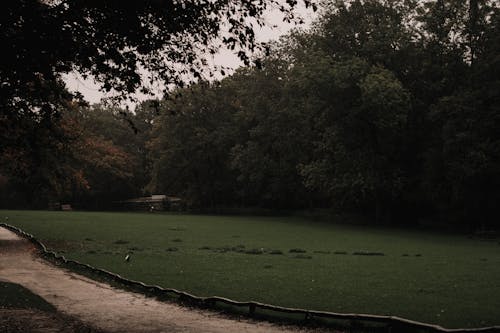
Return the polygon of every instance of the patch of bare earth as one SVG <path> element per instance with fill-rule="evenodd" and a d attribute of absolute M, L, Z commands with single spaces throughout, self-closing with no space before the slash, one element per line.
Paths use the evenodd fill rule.
<path fill-rule="evenodd" d="M 53 305 L 65 316 L 75 318 L 84 325 L 108 332 L 128 332 L 132 333 L 147 332 L 210 332 L 215 333 L 240 332 L 264 333 L 297 332 L 331 332 L 331 330 L 301 328 L 293 326 L 284 326 L 246 319 L 242 320 L 226 317 L 217 313 L 183 307 L 176 304 L 161 302 L 136 293 L 120 290 L 53 265 L 37 257 L 33 247 L 30 243 L 4 228 L 0 228 L 0 279 L 19 284 L 35 293 Z M 66 332 L 53 321 L 49 315 L 45 318 L 41 313 L 25 313 L 26 318 L 32 318 L 29 322 L 38 321 L 43 323 L 34 324 L 32 332 Z M 17 317 L 8 312 L 5 317 L 0 317 L 0 322 L 10 322 L 15 329 Z M 57 327 L 50 328 L 51 322 Z M 74 328 L 71 332 L 78 331 Z"/>

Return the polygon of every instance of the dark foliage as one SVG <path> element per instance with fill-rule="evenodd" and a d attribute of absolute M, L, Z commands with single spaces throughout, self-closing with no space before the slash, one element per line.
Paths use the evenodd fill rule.
<path fill-rule="evenodd" d="M 320 18 L 309 31 L 296 31 L 272 46 L 270 55 L 260 58 L 257 66 L 244 68 L 219 82 L 201 81 L 188 87 L 178 87 L 168 100 L 144 102 L 135 113 L 95 107 L 80 113 L 66 118 L 63 113 L 35 112 L 36 117 L 25 117 L 16 111 L 4 117 L 17 117 L 25 126 L 9 139 L 11 145 L 24 148 L 18 151 L 5 149 L 12 163 L 5 181 L 15 188 L 29 190 L 35 183 L 44 197 L 65 193 L 72 198 L 100 201 L 143 193 L 164 193 L 183 197 L 190 208 L 218 210 L 222 208 L 251 207 L 278 209 L 332 208 L 337 211 L 362 213 L 378 223 L 414 224 L 423 219 L 442 222 L 471 229 L 499 228 L 495 210 L 500 198 L 500 36 L 500 8 L 494 1 L 462 1 L 354 0 L 327 4 Z M 109 87 L 128 93 L 143 85 L 126 60 L 128 47 L 139 48 L 146 41 L 132 36 L 125 47 L 120 38 L 110 40 L 110 50 L 118 50 L 119 75 L 110 67 L 94 68 L 73 55 L 70 63 L 84 73 L 95 74 Z M 201 57 L 189 62 L 190 46 L 183 54 L 170 53 L 166 37 L 151 36 L 149 50 L 135 52 L 136 63 L 141 56 L 165 67 L 170 60 L 199 69 Z M 197 45 L 203 45 L 220 30 L 212 21 L 196 21 L 197 14 L 184 25 Z M 75 3 L 86 11 L 103 10 L 102 23 L 96 18 L 96 27 L 113 16 L 99 5 L 95 7 Z M 125 21 L 129 24 L 153 7 L 144 7 L 145 2 L 127 9 L 137 14 Z M 47 182 L 61 174 L 69 174 L 81 191 L 60 182 Z M 127 123 L 119 114 L 125 114 L 135 125 L 138 134 L 132 140 L 126 131 Z M 116 26 L 103 28 L 106 34 L 124 36 L 122 22 L 116 22 Z M 159 72 L 153 67 L 148 67 L 153 74 L 176 79 L 189 72 Z M 102 59 L 91 49 L 91 64 L 108 64 L 113 51 Z M 236 40 L 237 45 L 251 50 L 255 47 L 251 33 L 242 40 Z M 236 5 L 236 17 L 252 10 L 252 3 Z M 233 12 L 222 2 L 218 12 L 223 17 Z M 64 145 L 52 144 L 55 135 L 61 135 Z M 22 102 L 23 98 L 12 99 L 8 92 L 4 101 Z M 56 169 L 47 168 L 55 160 L 61 161 Z M 38 172 L 30 173 L 38 162 L 43 166 Z M 40 95 L 63 100 L 64 95 Z M 49 13 L 56 5 L 44 5 Z M 44 121 L 55 128 L 39 126 Z M 37 154 L 26 154 L 32 148 Z M 260 17 L 260 9 L 252 14 Z M 37 103 L 36 98 L 25 99 Z"/>
<path fill-rule="evenodd" d="M 219 205 L 254 206 L 277 208 L 333 207 L 338 210 L 364 213 L 378 222 L 412 224 L 424 217 L 477 229 L 498 227 L 495 211 L 496 202 L 500 202 L 499 79 L 499 7 L 492 1 L 432 1 L 428 2 L 367 0 L 338 2 L 327 6 L 318 22 L 309 32 L 296 32 L 274 46 L 272 55 L 261 60 L 262 69 L 242 70 L 218 84 L 197 86 L 174 103 L 165 105 L 166 113 L 157 121 L 152 150 L 160 158 L 154 162 L 151 188 L 170 189 L 188 198 L 194 206 L 215 207 Z"/>
<path fill-rule="evenodd" d="M 249 53 L 266 46 L 255 42 L 254 28 L 264 24 L 262 16 L 267 8 L 278 7 L 288 21 L 300 21 L 294 14 L 295 0 L 280 4 L 276 0 L 257 1 L 239 0 L 193 1 L 143 0 L 137 1 L 22 0 L 5 2 L 0 13 L 0 43 L 5 46 L 0 64 L 0 176 L 22 180 L 10 185 L 12 190 L 27 185 L 25 193 L 32 192 L 35 197 L 50 197 L 55 187 L 46 179 L 63 176 L 61 171 L 56 175 L 47 175 L 48 165 L 65 164 L 61 150 L 71 138 L 67 138 L 62 119 L 62 110 L 74 110 L 73 100 L 82 102 L 81 95 L 69 93 L 62 79 L 62 74 L 75 71 L 86 77 L 90 75 L 100 83 L 103 91 L 114 91 L 118 100 L 129 98 L 133 92 L 149 93 L 151 85 L 156 82 L 164 86 L 166 95 L 172 87 L 182 86 L 222 69 L 207 66 L 207 60 L 222 46 L 234 51 L 246 64 L 250 63 Z M 10 202 L 21 202 L 21 198 L 10 197 Z M 27 200 L 31 206 L 37 198 Z M 307 7 L 312 4 L 306 0 Z"/>

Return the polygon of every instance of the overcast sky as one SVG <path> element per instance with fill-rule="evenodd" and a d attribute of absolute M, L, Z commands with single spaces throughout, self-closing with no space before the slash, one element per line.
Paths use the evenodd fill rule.
<path fill-rule="evenodd" d="M 280 36 L 289 32 L 295 25 L 286 23 L 282 21 L 283 15 L 277 10 L 266 13 L 265 17 L 268 24 L 262 28 L 257 28 L 256 32 L 256 39 L 260 42 L 266 42 L 272 40 L 277 40 Z M 91 103 L 98 103 L 102 97 L 109 97 L 110 95 L 106 95 L 99 91 L 99 86 L 91 79 L 84 80 L 78 73 L 71 73 L 63 77 L 70 91 L 78 91 L 83 94 L 86 100 Z M 215 57 L 214 61 L 216 65 L 221 65 L 233 68 L 236 68 L 242 65 L 237 56 L 229 51 L 224 49 Z M 303 6 L 299 6 L 298 11 L 306 23 L 300 27 L 307 28 L 315 18 L 316 14 Z M 135 96 L 140 100 L 143 100 L 152 97 L 139 94 Z M 157 98 L 162 96 L 159 90 Z M 275 24 L 276 28 L 272 28 Z"/>

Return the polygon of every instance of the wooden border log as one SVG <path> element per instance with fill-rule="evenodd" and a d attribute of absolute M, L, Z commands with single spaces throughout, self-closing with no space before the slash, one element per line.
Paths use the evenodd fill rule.
<path fill-rule="evenodd" d="M 249 309 L 249 315 L 250 317 L 254 317 L 255 315 L 256 308 L 256 304 L 252 302 L 248 305 Z"/>

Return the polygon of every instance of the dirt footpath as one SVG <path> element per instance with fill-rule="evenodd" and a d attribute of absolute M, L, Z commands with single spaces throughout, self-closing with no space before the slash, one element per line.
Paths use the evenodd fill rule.
<path fill-rule="evenodd" d="M 28 241 L 19 237 L 12 232 L 0 227 L 0 280 L 19 284 L 30 290 L 52 304 L 62 313 L 76 318 L 86 324 L 110 332 L 226 332 L 277 332 L 332 332 L 327 331 L 298 328 L 291 326 L 278 326 L 270 323 L 228 318 L 212 312 L 182 307 L 175 304 L 161 302 L 139 294 L 116 289 L 104 284 L 52 265 L 38 257 L 34 248 Z"/>

